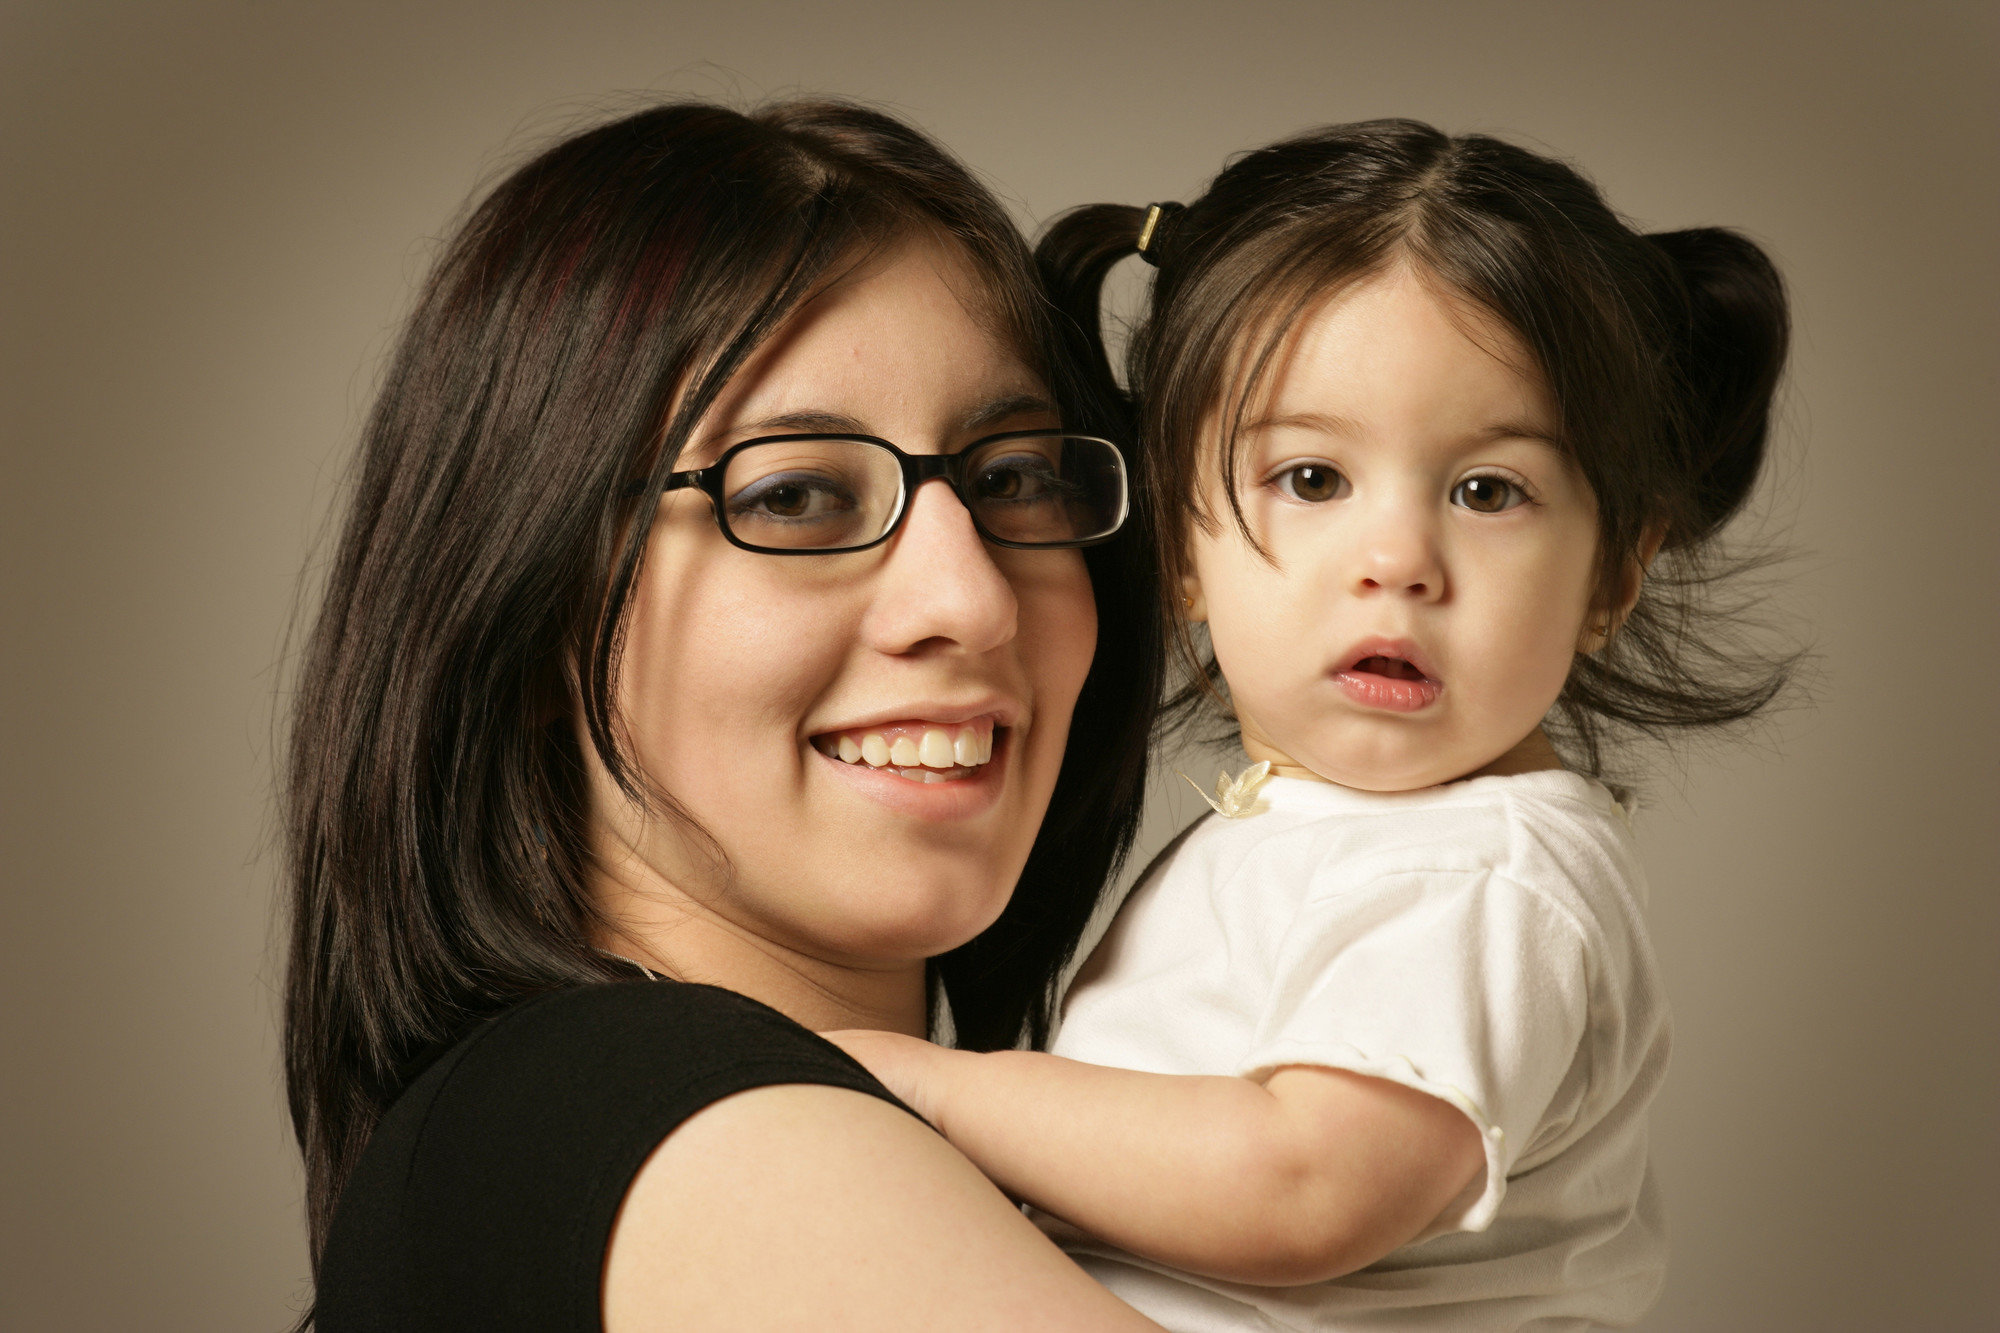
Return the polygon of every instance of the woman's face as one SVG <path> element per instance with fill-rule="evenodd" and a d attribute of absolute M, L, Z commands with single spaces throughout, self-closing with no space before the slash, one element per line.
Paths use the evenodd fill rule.
<path fill-rule="evenodd" d="M 610 854 L 651 872 L 690 911 L 749 939 L 835 963 L 899 963 L 935 955 L 971 938 L 1000 914 L 1024 864 L 1058 774 L 1073 706 L 1093 656 L 1097 623 L 1091 587 L 1079 552 L 1002 550 L 985 544 L 949 484 L 930 481 L 914 492 L 903 525 L 884 546 L 849 554 L 784 556 L 739 550 L 720 534 L 708 496 L 688 488 L 663 496 L 636 587 L 615 691 L 629 752 L 639 769 L 714 840 L 711 848 L 675 820 L 644 816 L 599 780 L 593 802 Z M 1060 424 L 1045 387 L 981 312 L 981 282 L 951 246 L 912 240 L 890 249 L 810 302 L 736 377 L 698 429 L 678 468 L 703 468 L 731 445 L 754 436 L 802 432 L 870 434 L 914 454 L 949 453 L 994 432 Z"/>

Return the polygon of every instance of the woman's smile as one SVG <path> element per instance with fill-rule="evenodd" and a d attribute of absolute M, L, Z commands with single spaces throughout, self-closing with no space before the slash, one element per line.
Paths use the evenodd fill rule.
<path fill-rule="evenodd" d="M 971 717 L 961 717 L 968 710 L 936 707 L 906 710 L 906 715 L 897 719 L 845 725 L 811 735 L 809 745 L 836 782 L 895 813 L 927 821 L 959 821 L 986 812 L 1000 799 L 1007 777 L 1009 742 L 1025 720 L 1025 711 L 1012 704 L 988 704 Z"/>
<path fill-rule="evenodd" d="M 963 723 L 900 721 L 832 731 L 812 737 L 814 749 L 845 764 L 865 766 L 921 782 L 963 779 L 993 758 L 995 719 L 989 715 Z"/>
<path fill-rule="evenodd" d="M 1010 730 L 992 727 L 990 716 L 977 723 L 951 727 L 915 720 L 813 737 L 812 748 L 834 781 L 897 814 L 923 821 L 952 822 L 984 814 L 998 803 L 1007 785 Z"/>

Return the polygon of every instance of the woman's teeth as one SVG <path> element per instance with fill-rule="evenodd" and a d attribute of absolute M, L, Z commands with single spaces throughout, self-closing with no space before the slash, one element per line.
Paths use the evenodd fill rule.
<path fill-rule="evenodd" d="M 840 733 L 814 738 L 815 747 L 843 762 L 890 770 L 905 778 L 922 782 L 947 781 L 991 760 L 993 749 L 992 724 L 988 721 L 954 726 L 902 725 Z"/>

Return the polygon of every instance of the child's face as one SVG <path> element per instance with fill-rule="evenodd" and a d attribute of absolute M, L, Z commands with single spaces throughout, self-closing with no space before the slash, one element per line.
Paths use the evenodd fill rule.
<path fill-rule="evenodd" d="M 1546 392 L 1516 336 L 1469 303 L 1440 296 L 1408 266 L 1400 265 L 1343 291 L 1305 319 L 1277 358 L 1240 439 L 1238 493 L 1246 519 L 1273 559 L 1260 557 L 1231 520 L 1218 471 L 1204 497 L 1218 531 L 1191 533 L 1190 616 L 1207 620 L 1251 759 L 1270 759 L 1277 770 L 1370 790 L 1406 790 L 1457 779 L 1542 744 L 1538 726 L 1564 684 L 1574 653 L 1602 642 L 1591 627 L 1598 537 L 1595 502 L 1586 481 L 1552 443 L 1554 417 Z"/>

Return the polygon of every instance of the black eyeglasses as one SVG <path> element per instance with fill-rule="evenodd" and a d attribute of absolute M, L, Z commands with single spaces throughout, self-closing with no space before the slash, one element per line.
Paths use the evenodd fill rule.
<path fill-rule="evenodd" d="M 1128 512 L 1126 468 L 1117 447 L 1103 439 L 1031 430 L 988 435 L 954 454 L 907 454 L 886 440 L 868 436 L 803 434 L 760 437 L 734 445 L 711 467 L 669 474 L 662 489 L 696 488 L 710 496 L 721 532 L 738 548 L 773 554 L 824 554 L 864 550 L 886 541 L 902 523 L 917 488 L 934 477 L 948 480 L 983 538 L 1002 547 L 1033 549 L 1079 547 L 1102 541 L 1117 533 Z"/>

